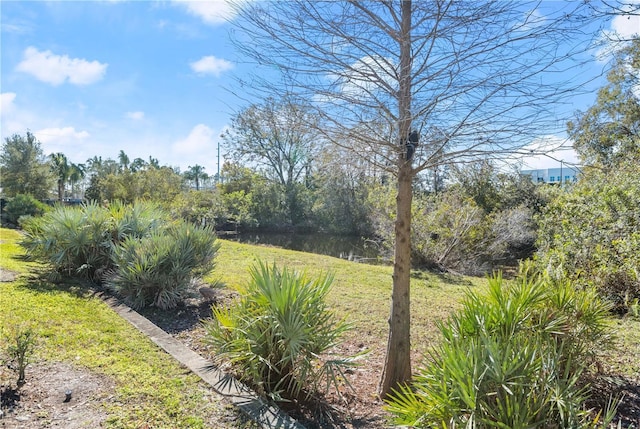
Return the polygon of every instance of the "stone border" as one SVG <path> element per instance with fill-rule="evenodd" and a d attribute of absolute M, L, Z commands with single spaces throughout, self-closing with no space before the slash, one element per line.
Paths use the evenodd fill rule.
<path fill-rule="evenodd" d="M 103 301 L 117 313 L 169 354 L 211 386 L 217 392 L 230 400 L 233 405 L 237 407 L 260 425 L 263 429 L 306 429 L 301 424 L 277 408 L 258 396 L 250 389 L 231 376 L 215 368 L 212 363 L 185 346 L 146 318 L 114 298 L 102 296 Z"/>

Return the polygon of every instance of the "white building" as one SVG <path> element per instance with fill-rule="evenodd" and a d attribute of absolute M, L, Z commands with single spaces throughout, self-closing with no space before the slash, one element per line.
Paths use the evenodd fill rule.
<path fill-rule="evenodd" d="M 522 170 L 520 174 L 531 176 L 532 180 L 537 183 L 546 183 L 557 184 L 575 182 L 581 170 L 574 166 L 561 165 L 560 167 L 556 168 L 529 170 Z"/>

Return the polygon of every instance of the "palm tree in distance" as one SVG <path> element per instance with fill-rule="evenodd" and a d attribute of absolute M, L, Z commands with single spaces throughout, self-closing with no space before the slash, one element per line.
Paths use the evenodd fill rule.
<path fill-rule="evenodd" d="M 200 179 L 206 180 L 209 176 L 204 172 L 205 168 L 197 164 L 193 166 L 189 166 L 187 171 L 184 173 L 184 177 L 188 180 L 193 180 L 195 183 L 197 192 L 200 188 Z"/>
<path fill-rule="evenodd" d="M 69 180 L 71 187 L 71 191 L 75 196 L 75 189 L 74 191 L 75 185 L 79 182 L 85 177 L 86 168 L 84 164 L 77 164 L 71 163 L 70 166 Z"/>
<path fill-rule="evenodd" d="M 122 170 L 128 170 L 130 161 L 129 157 L 126 154 L 123 150 L 120 150 L 118 157 L 119 162 Z"/>
<path fill-rule="evenodd" d="M 69 180 L 71 173 L 71 167 L 66 156 L 62 152 L 50 154 L 51 166 L 51 170 L 56 176 L 57 180 L 58 200 L 61 202 L 63 202 L 65 190 L 65 183 Z"/>

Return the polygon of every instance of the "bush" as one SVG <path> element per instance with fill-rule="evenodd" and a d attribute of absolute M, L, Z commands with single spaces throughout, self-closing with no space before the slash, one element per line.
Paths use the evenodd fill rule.
<path fill-rule="evenodd" d="M 489 292 L 484 295 L 469 293 L 461 310 L 439 326 L 444 342 L 430 354 L 430 358 L 418 372 L 412 384 L 392 394 L 386 408 L 394 415 L 394 423 L 418 427 L 496 427 L 513 428 L 536 427 L 562 428 L 597 427 L 592 414 L 583 407 L 589 395 L 585 377 L 588 369 L 596 358 L 595 351 L 605 351 L 610 336 L 606 321 L 608 306 L 597 299 L 594 291 L 578 291 L 569 284 L 554 284 L 546 278 L 524 274 L 516 283 L 506 284 L 499 275 L 489 279 Z"/>
<path fill-rule="evenodd" d="M 215 256 L 218 249 L 214 230 L 209 227 L 196 227 L 186 223 L 180 222 L 162 231 L 155 230 L 150 234 L 141 238 L 129 236 L 115 248 L 114 257 L 115 269 L 108 279 L 107 285 L 125 299 L 125 302 L 135 308 L 154 306 L 164 309 L 175 308 L 188 293 L 195 277 L 205 275 L 213 269 Z"/>
<path fill-rule="evenodd" d="M 9 200 L 5 207 L 5 210 L 8 222 L 17 225 L 21 222 L 20 218 L 22 217 L 41 216 L 49 210 L 49 206 L 39 201 L 30 195 L 23 194 L 19 194 Z"/>
<path fill-rule="evenodd" d="M 117 201 L 110 203 L 107 207 L 107 214 L 111 220 L 109 231 L 113 243 L 118 243 L 129 237 L 142 238 L 148 235 L 152 232 L 164 229 L 171 221 L 169 214 L 154 203 L 139 201 L 133 204 L 126 204 Z"/>
<path fill-rule="evenodd" d="M 182 219 L 201 226 L 214 225 L 219 221 L 224 222 L 226 213 L 220 193 L 216 190 L 207 190 L 195 191 L 191 190 L 177 196 L 171 203 L 171 207 L 172 217 Z"/>
<path fill-rule="evenodd" d="M 540 219 L 537 260 L 540 268 L 548 270 L 552 275 L 571 279 L 576 285 L 595 286 L 601 297 L 610 301 L 618 312 L 625 312 L 634 301 L 640 299 L 640 228 L 640 182 L 637 176 L 637 160 L 630 159 L 628 163 L 622 163 L 613 170 L 587 169 L 579 183 L 557 196 L 547 207 Z"/>
<path fill-rule="evenodd" d="M 154 206 L 140 202 L 129 207 L 115 202 L 106 208 L 93 203 L 79 207 L 57 206 L 40 218 L 32 219 L 23 225 L 26 234 L 21 243 L 27 250 L 30 258 L 47 262 L 52 266 L 54 274 L 72 277 L 76 276 L 100 282 L 104 273 L 113 268 L 111 257 L 115 245 L 128 237 L 140 238 L 161 227 L 168 221 L 168 216 Z"/>
<path fill-rule="evenodd" d="M 23 225 L 26 234 L 21 243 L 25 247 L 30 258 L 48 263 L 52 266 L 54 276 L 78 276 L 89 279 L 95 279 L 97 270 L 108 268 L 110 264 L 110 253 L 112 245 L 111 234 L 111 219 L 107 211 L 101 207 L 94 204 L 80 207 L 57 206 L 40 218 L 31 219 Z"/>
<path fill-rule="evenodd" d="M 529 257 L 533 249 L 536 235 L 532 209 L 524 205 L 505 208 L 488 214 L 471 198 L 465 195 L 461 187 L 453 187 L 436 195 L 417 194 L 413 197 L 411 234 L 412 262 L 416 265 L 430 269 L 459 272 L 473 275 L 484 274 L 501 265 L 517 263 L 517 259 Z M 394 239 L 395 203 L 395 189 L 380 187 L 370 194 L 370 205 L 372 209 L 371 221 L 376 232 L 388 250 L 393 248 Z"/>
<path fill-rule="evenodd" d="M 302 274 L 260 263 L 251 269 L 251 280 L 242 294 L 241 300 L 231 309 L 213 308 L 214 317 L 205 323 L 208 341 L 215 349 L 218 362 L 227 360 L 234 364 L 240 377 L 251 384 L 258 390 L 277 400 L 308 399 L 323 386 L 326 390 L 333 385 L 336 389 L 344 367 L 352 363 L 352 359 L 323 359 L 323 354 L 336 345 L 340 336 L 347 328 L 346 323 L 336 321 L 326 305 L 325 299 L 334 278 L 328 275 L 313 280 Z"/>
<path fill-rule="evenodd" d="M 491 231 L 489 219 L 482 210 L 472 199 L 454 192 L 446 192 L 432 198 L 422 200 L 418 199 L 414 208 L 412 231 L 412 248 L 414 259 L 425 266 L 442 270 L 452 270 L 472 274 L 480 274 L 491 270 L 491 255 L 488 251 L 495 239 Z"/>
<path fill-rule="evenodd" d="M 31 258 L 49 263 L 54 268 L 54 274 L 72 277 L 78 276 L 99 282 L 106 279 L 109 286 L 124 297 L 127 302 L 137 308 L 154 305 L 164 309 L 175 307 L 196 277 L 205 275 L 213 269 L 215 256 L 218 248 L 213 227 L 197 227 L 183 221 L 172 222 L 166 212 L 149 203 L 137 203 L 131 206 L 113 202 L 106 208 L 93 203 L 82 207 L 57 207 L 42 218 L 34 219 L 25 224 L 26 235 L 22 242 Z"/>

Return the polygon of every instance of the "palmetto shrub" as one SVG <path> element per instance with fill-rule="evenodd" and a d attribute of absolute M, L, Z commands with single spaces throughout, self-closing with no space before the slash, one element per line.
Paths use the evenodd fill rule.
<path fill-rule="evenodd" d="M 162 230 L 156 230 L 141 238 L 128 236 L 114 249 L 113 260 L 116 268 L 108 278 L 107 285 L 125 299 L 125 302 L 135 308 L 154 306 L 164 309 L 174 308 L 187 296 L 194 278 L 208 274 L 214 267 L 214 259 L 219 247 L 214 230 L 209 227 L 198 227 L 185 222 L 178 222 Z"/>
<path fill-rule="evenodd" d="M 599 427 L 594 416 L 583 406 L 589 394 L 585 376 L 598 351 L 606 350 L 609 338 L 606 320 L 609 307 L 600 301 L 594 291 L 578 291 L 569 284 L 557 284 L 538 276 L 524 274 L 519 281 L 508 284 L 498 275 L 490 279 L 488 292 L 483 295 L 469 293 L 461 310 L 439 326 L 444 339 L 441 345 L 432 351 L 410 385 L 394 393 L 388 401 L 387 408 L 393 415 L 395 423 L 414 427 L 517 428 L 566 428 Z"/>
<path fill-rule="evenodd" d="M 52 266 L 55 274 L 73 277 L 77 276 L 100 282 L 103 273 L 113 268 L 112 255 L 114 247 L 127 237 L 142 237 L 159 228 L 169 221 L 168 215 L 151 204 L 141 202 L 128 206 L 118 203 L 113 203 L 106 208 L 94 203 L 78 207 L 58 206 L 41 217 L 30 219 L 22 225 L 26 234 L 21 244 L 27 249 L 27 254 L 32 258 L 47 262 Z"/>
<path fill-rule="evenodd" d="M 325 299 L 333 280 L 333 276 L 325 275 L 313 280 L 304 274 L 259 263 L 251 271 L 251 280 L 241 292 L 241 299 L 230 309 L 213 307 L 213 318 L 205 323 L 208 341 L 215 349 L 218 362 L 229 361 L 234 365 L 239 376 L 258 390 L 276 400 L 308 399 L 317 392 L 338 386 L 345 366 L 352 365 L 354 358 L 333 359 L 324 354 L 335 345 L 347 326 L 343 321 L 337 321 L 326 305 Z"/>
<path fill-rule="evenodd" d="M 213 228 L 197 227 L 183 221 L 172 221 L 167 213 L 152 204 L 141 202 L 131 205 L 112 203 L 106 208 L 94 203 L 79 207 L 58 207 L 39 218 L 32 218 L 24 224 L 26 235 L 22 243 L 30 257 L 51 264 L 55 276 L 81 277 L 106 284 L 125 299 L 127 303 L 137 308 L 152 305 L 165 309 L 175 307 L 184 297 L 194 279 L 211 272 L 218 247 Z"/>
<path fill-rule="evenodd" d="M 110 203 L 106 209 L 111 220 L 110 234 L 113 243 L 118 243 L 129 237 L 143 238 L 153 232 L 159 231 L 169 225 L 171 221 L 169 213 L 163 210 L 153 203 L 144 201 L 139 201 L 132 204 L 125 204 L 118 201 Z"/>
<path fill-rule="evenodd" d="M 112 244 L 110 232 L 112 221 L 107 211 L 103 208 L 94 204 L 81 207 L 75 207 L 57 206 L 51 211 L 39 218 L 32 218 L 22 225 L 26 234 L 21 243 L 27 250 L 27 254 L 32 258 L 48 262 L 52 267 L 55 274 L 66 276 L 78 276 L 93 279 L 97 269 L 110 266 L 110 255 Z"/>

